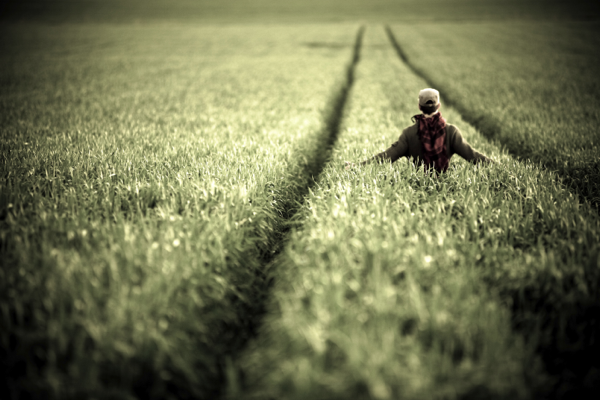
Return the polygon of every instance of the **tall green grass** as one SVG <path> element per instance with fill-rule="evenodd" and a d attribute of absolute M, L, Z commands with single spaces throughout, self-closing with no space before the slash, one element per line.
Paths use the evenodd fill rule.
<path fill-rule="evenodd" d="M 600 84 L 598 72 L 600 35 L 597 22 L 577 23 L 572 22 L 454 23 L 448 21 L 443 23 L 423 24 L 417 31 L 409 26 L 393 26 L 393 32 L 408 58 L 409 63 L 424 75 L 429 83 L 442 91 L 442 97 L 455 105 L 467 120 L 474 124 L 486 135 L 500 142 L 522 159 L 529 159 L 558 172 L 567 184 L 598 208 L 600 204 L 600 159 L 599 100 L 597 95 Z"/>
<path fill-rule="evenodd" d="M 598 336 L 576 336 L 577 329 L 598 329 L 587 325 L 579 311 L 598 303 L 598 248 L 600 229 L 598 215 L 557 181 L 557 177 L 534 163 L 517 161 L 486 140 L 450 107 L 441 108 L 448 121 L 457 125 L 472 145 L 499 162 L 495 165 L 475 167 L 455 157 L 450 171 L 436 179 L 428 177 L 405 161 L 344 170 L 343 160 L 360 161 L 390 146 L 417 111 L 417 93 L 427 85 L 399 61 L 382 30 L 369 29 L 342 131 L 330 162 L 296 218 L 298 226 L 272 272 L 275 284 L 268 314 L 261 333 L 238 364 L 245 378 L 245 398 L 325 399 L 522 398 L 561 396 L 577 387 L 581 396 L 593 393 L 594 370 L 590 370 L 585 380 L 568 382 L 563 378 L 573 372 L 565 370 L 562 378 L 545 369 L 536 350 L 551 345 L 571 349 L 580 356 L 595 357 L 597 346 L 587 340 Z M 233 399 L 241 394 L 236 380 L 229 390 Z"/>
<path fill-rule="evenodd" d="M 2 357 L 2 392 L 10 398 L 29 396 L 51 398 L 113 397 L 118 398 L 208 398 L 218 395 L 227 359 L 252 335 L 253 317 L 260 310 L 267 283 L 261 268 L 279 243 L 288 211 L 310 178 L 307 167 L 326 145 L 329 103 L 344 82 L 346 64 L 350 63 L 356 26 L 218 26 L 34 25 L 10 25 L 3 40 L 1 109 L 0 230 L 2 256 L 0 272 L 0 353 Z M 338 47 L 309 47 L 306 43 L 338 43 Z"/>

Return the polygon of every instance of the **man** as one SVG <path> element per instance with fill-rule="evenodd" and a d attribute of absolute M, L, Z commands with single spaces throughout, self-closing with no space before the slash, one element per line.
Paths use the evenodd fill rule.
<path fill-rule="evenodd" d="M 454 153 L 473 163 L 485 162 L 489 163 L 494 161 L 475 150 L 464 140 L 458 128 L 451 124 L 447 124 L 439 110 L 441 106 L 439 98 L 439 92 L 434 89 L 428 88 L 420 91 L 418 99 L 419 108 L 423 113 L 412 117 L 415 124 L 404 129 L 398 140 L 391 145 L 388 149 L 359 164 L 364 165 L 373 161 L 389 161 L 393 162 L 402 157 L 407 157 L 416 161 L 417 165 L 423 164 L 426 170 L 432 168 L 438 172 L 444 172 L 448 169 L 450 159 Z M 346 169 L 350 168 L 353 164 L 346 161 Z"/>

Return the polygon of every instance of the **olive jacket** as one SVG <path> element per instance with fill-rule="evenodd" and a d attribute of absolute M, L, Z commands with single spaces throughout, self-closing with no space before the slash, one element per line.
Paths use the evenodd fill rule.
<path fill-rule="evenodd" d="M 375 161 L 389 161 L 393 162 L 402 157 L 406 157 L 415 160 L 417 164 L 421 164 L 423 159 L 423 153 L 422 144 L 418 135 L 418 122 L 404 129 L 398 140 L 391 145 L 388 149 L 361 163 L 363 165 Z M 463 158 L 473 163 L 486 162 L 493 162 L 489 158 L 473 149 L 462 136 L 460 130 L 455 126 L 451 124 L 447 124 L 445 128 L 446 132 L 446 150 L 449 160 L 455 153 Z"/>

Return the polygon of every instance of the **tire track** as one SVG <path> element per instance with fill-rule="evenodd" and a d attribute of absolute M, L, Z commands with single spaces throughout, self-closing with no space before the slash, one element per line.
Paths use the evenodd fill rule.
<path fill-rule="evenodd" d="M 588 170 L 577 167 L 565 167 L 561 160 L 544 159 L 536 153 L 534 148 L 529 147 L 524 143 L 511 143 L 504 140 L 500 140 L 506 149 L 514 156 L 523 161 L 530 159 L 535 162 L 541 162 L 545 168 L 557 172 L 570 190 L 579 196 L 582 202 L 588 201 L 596 211 L 600 213 L 600 162 L 591 163 Z M 478 115 L 473 113 L 452 95 L 452 91 L 444 91 L 444 85 L 434 79 L 427 73 L 412 63 L 396 39 L 390 27 L 386 25 L 385 30 L 392 45 L 395 49 L 400 59 L 409 67 L 412 72 L 427 82 L 428 86 L 440 88 L 444 93 L 445 102 L 459 112 L 463 120 L 473 126 L 489 139 L 498 138 L 501 131 L 501 123 L 491 115 Z"/>
<path fill-rule="evenodd" d="M 360 56 L 365 29 L 362 25 L 358 30 L 354 43 L 352 57 L 346 68 L 345 76 L 338 88 L 334 91 L 325 113 L 324 128 L 319 141 L 315 144 L 314 151 L 304 155 L 308 159 L 300 166 L 299 171 L 293 171 L 292 174 L 299 177 L 299 182 L 294 188 L 294 193 L 291 200 L 283 204 L 279 211 L 282 217 L 281 229 L 273 233 L 273 247 L 271 252 L 264 255 L 262 268 L 258 280 L 261 284 L 255 288 L 249 303 L 239 305 L 237 312 L 241 315 L 245 315 L 245 324 L 242 332 L 236 332 L 236 336 L 241 337 L 232 344 L 230 352 L 223 356 L 219 365 L 220 388 L 214 398 L 236 398 L 240 393 L 240 387 L 243 383 L 242 373 L 236 367 L 236 360 L 243 351 L 250 340 L 256 336 L 263 317 L 265 313 L 273 278 L 270 272 L 274 267 L 275 259 L 285 246 L 292 223 L 294 217 L 302 205 L 305 196 L 316 183 L 319 176 L 330 157 L 331 151 L 338 137 L 348 97 L 354 83 L 356 66 L 360 60 Z"/>
<path fill-rule="evenodd" d="M 567 302 L 562 303 L 542 298 L 534 292 L 539 289 L 525 286 L 518 289 L 502 289 L 502 295 L 511 305 L 512 329 L 521 334 L 530 342 L 538 342 L 536 349 L 542 360 L 546 370 L 552 378 L 551 388 L 534 388 L 537 392 L 535 398 L 563 399 L 570 398 L 595 398 L 593 392 L 598 386 L 591 381 L 598 379 L 598 357 L 600 353 L 598 330 L 600 305 L 592 293 L 586 298 L 578 298 L 579 304 L 574 305 Z M 479 117 L 471 113 L 457 100 L 453 98 L 451 92 L 444 95 L 448 105 L 458 111 L 462 119 L 473 126 L 489 139 L 493 139 L 500 131 L 500 124 L 492 117 Z M 386 24 L 385 31 L 391 44 L 401 61 L 417 76 L 433 87 L 444 88 L 426 73 L 412 63 L 396 39 L 390 27 Z M 551 161 L 541 163 L 544 168 L 556 171 L 563 177 L 568 189 L 580 195 L 580 199 L 586 199 L 592 203 L 598 212 L 598 199 L 593 197 L 593 190 L 586 194 L 573 188 L 577 177 L 555 166 Z M 592 249 L 587 262 L 582 264 L 582 268 L 594 269 L 598 254 Z M 503 143 L 511 154 L 521 160 L 527 159 L 526 153 Z M 540 337 L 544 338 L 544 342 L 539 342 Z M 573 345 L 573 337 L 578 340 Z"/>
<path fill-rule="evenodd" d="M 487 137 L 490 138 L 494 137 L 500 129 L 498 124 L 487 122 L 483 125 L 483 119 L 475 117 L 453 97 L 451 92 L 444 91 L 444 99 L 446 104 L 458 111 L 462 119 L 476 128 Z M 388 37 L 398 56 L 404 64 L 406 64 L 412 72 L 427 83 L 430 87 L 439 87 L 443 90 L 443 85 L 440 85 L 427 74 L 412 63 L 396 39 L 389 25 L 385 25 L 385 30 Z"/>

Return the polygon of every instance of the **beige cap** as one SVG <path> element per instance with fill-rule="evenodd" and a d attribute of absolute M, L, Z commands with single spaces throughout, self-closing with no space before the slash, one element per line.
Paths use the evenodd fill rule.
<path fill-rule="evenodd" d="M 422 90 L 419 92 L 419 105 L 423 106 L 430 105 L 435 105 L 439 104 L 439 92 L 436 90 L 431 88 L 427 88 Z M 433 104 L 427 104 L 428 101 L 432 101 Z"/>

